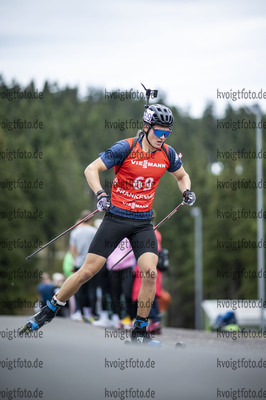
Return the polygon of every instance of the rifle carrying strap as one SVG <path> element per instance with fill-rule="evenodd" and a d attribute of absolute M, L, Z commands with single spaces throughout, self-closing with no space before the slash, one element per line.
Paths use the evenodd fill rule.
<path fill-rule="evenodd" d="M 120 165 L 119 166 L 116 172 L 116 175 L 122 166 L 123 164 L 123 163 L 125 160 L 130 154 L 134 148 L 139 138 L 140 137 L 135 137 L 133 142 L 131 146 L 130 145 L 130 150 L 128 154 L 124 159 Z"/>
<path fill-rule="evenodd" d="M 123 164 L 123 163 L 125 160 L 130 154 L 134 148 L 139 138 L 140 137 L 135 137 L 133 142 L 131 146 L 130 145 L 130 150 L 128 154 L 124 159 L 120 165 L 119 166 L 116 172 L 116 175 L 122 166 Z M 162 149 L 165 153 L 168 158 L 168 155 L 165 147 L 163 143 L 162 148 Z"/>

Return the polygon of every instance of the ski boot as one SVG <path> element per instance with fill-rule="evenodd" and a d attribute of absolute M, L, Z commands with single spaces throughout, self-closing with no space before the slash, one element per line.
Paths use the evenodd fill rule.
<path fill-rule="evenodd" d="M 156 340 L 153 340 L 151 336 L 147 331 L 146 333 L 146 328 L 148 324 L 148 318 L 144 318 L 136 317 L 133 328 L 131 331 L 131 343 L 134 343 L 142 345 L 146 345 L 154 347 L 159 347 L 161 346 L 161 342 Z"/>
<path fill-rule="evenodd" d="M 47 301 L 45 306 L 41 308 L 41 310 L 37 313 L 28 319 L 26 323 L 21 329 L 19 333 L 21 336 L 25 333 L 38 330 L 39 329 L 44 325 L 50 322 L 55 316 L 57 312 L 60 308 L 66 304 L 65 302 L 61 302 L 56 299 L 56 295 L 55 294 L 51 300 L 52 301 Z"/>

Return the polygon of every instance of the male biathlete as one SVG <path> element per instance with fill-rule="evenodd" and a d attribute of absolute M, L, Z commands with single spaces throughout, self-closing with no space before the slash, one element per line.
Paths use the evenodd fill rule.
<path fill-rule="evenodd" d="M 105 263 L 107 258 L 117 246 L 125 237 L 129 239 L 142 274 L 142 285 L 139 293 L 137 314 L 131 334 L 132 341 L 151 344 L 155 343 L 146 331 L 150 308 L 154 299 L 156 286 L 156 269 L 158 258 L 157 242 L 152 223 L 152 205 L 156 188 L 162 175 L 168 170 L 176 178 L 178 186 L 183 195 L 183 202 L 188 205 L 195 203 L 196 195 L 190 191 L 191 183 L 189 176 L 184 169 L 180 158 L 172 147 L 164 143 L 171 133 L 171 128 L 174 122 L 173 114 L 169 108 L 160 104 L 155 104 L 147 107 L 143 116 L 144 126 L 137 139 L 131 138 L 119 141 L 103 153 L 85 169 L 85 174 L 88 184 L 97 197 L 97 209 L 106 212 L 103 220 L 91 244 L 85 261 L 81 268 L 67 279 L 57 294 L 35 315 L 28 320 L 26 325 L 22 328 L 21 333 L 31 330 L 37 330 L 53 319 L 57 311 L 80 287 L 97 273 Z M 115 177 L 112 187 L 111 200 L 102 188 L 98 174 L 114 166 Z"/>

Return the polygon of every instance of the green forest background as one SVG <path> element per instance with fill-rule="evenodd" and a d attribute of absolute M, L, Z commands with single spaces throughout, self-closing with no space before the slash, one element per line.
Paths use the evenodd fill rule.
<path fill-rule="evenodd" d="M 36 88 L 33 82 L 25 88 L 16 83 L 7 87 L 2 77 L 0 83 L 0 92 L 23 90 L 43 92 L 43 99 L 33 100 L 14 100 L 0 99 L 0 181 L 1 185 L 0 208 L 1 225 L 0 234 L 0 314 L 30 314 L 30 310 L 5 307 L 7 300 L 11 302 L 19 298 L 35 301 L 37 296 L 36 287 L 40 280 L 16 279 L 5 272 L 19 269 L 46 271 L 50 273 L 62 272 L 62 261 L 68 246 L 68 234 L 27 262 L 25 258 L 37 248 L 7 248 L 7 241 L 24 240 L 33 244 L 37 240 L 46 243 L 75 223 L 82 209 L 94 210 L 96 206 L 95 198 L 88 186 L 84 176 L 84 170 L 99 154 L 118 140 L 135 136 L 137 130 L 133 128 L 124 130 L 105 127 L 107 122 L 135 121 L 141 124 L 145 103 L 143 99 L 106 98 L 104 90 L 90 88 L 85 99 L 80 99 L 77 87 L 60 89 L 57 85 L 46 82 L 42 89 Z M 257 150 L 255 129 L 223 129 L 218 127 L 214 105 L 208 103 L 201 118 L 193 118 L 177 108 L 167 104 L 173 111 L 175 119 L 174 130 L 167 143 L 183 154 L 182 162 L 192 181 L 192 190 L 196 193 L 197 201 L 195 205 L 201 208 L 203 219 L 203 299 L 257 299 L 257 278 L 218 278 L 218 271 L 238 272 L 243 271 L 257 271 L 257 248 L 226 249 L 217 247 L 217 240 L 257 240 L 257 226 L 255 218 L 218 218 L 218 211 L 227 212 L 245 209 L 256 212 L 256 189 L 217 188 L 217 181 L 256 180 L 256 158 L 217 158 L 217 151 Z M 164 287 L 171 293 L 172 300 L 167 317 L 167 325 L 188 328 L 194 328 L 194 221 L 190 207 L 183 207 L 161 227 L 162 245 L 170 251 L 170 271 L 164 275 Z M 173 177 L 166 172 L 160 182 L 154 203 L 158 223 L 182 201 L 182 196 Z M 244 108 L 233 109 L 229 104 L 221 121 L 233 122 L 240 120 L 255 122 L 255 115 Z M 18 119 L 43 122 L 43 129 L 18 129 L 9 131 L 4 123 Z M 9 161 L 4 154 L 15 149 L 43 152 L 43 159 L 14 159 Z M 42 189 L 7 189 L 5 182 L 20 179 L 35 182 L 36 178 L 44 184 Z M 38 210 L 43 213 L 42 218 L 30 219 L 24 218 L 16 219 L 8 218 L 8 211 L 18 209 L 32 211 Z M 111 170 L 100 175 L 102 184 L 108 192 L 115 173 Z M 224 168 L 219 176 L 212 174 L 210 166 L 216 162 L 222 162 Z M 159 97 L 155 102 L 166 103 L 165 98 Z"/>

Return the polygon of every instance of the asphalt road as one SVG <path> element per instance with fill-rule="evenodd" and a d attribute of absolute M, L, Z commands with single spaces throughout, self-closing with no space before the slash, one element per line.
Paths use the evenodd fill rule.
<path fill-rule="evenodd" d="M 218 338 L 217 334 L 170 328 L 163 330 L 163 335 L 156 337 L 162 341 L 162 348 L 150 348 L 141 346 L 125 345 L 123 341 L 126 337 L 126 332 L 104 329 L 58 317 L 38 333 L 39 337 L 21 338 L 17 336 L 17 329 L 26 322 L 24 317 L 9 317 L 1 316 L 0 321 L 0 399 L 33 398 L 55 400 L 74 400 L 137 399 L 186 400 L 243 399 L 257 399 L 266 398 L 266 339 L 252 338 Z M 176 342 L 185 342 L 185 347 L 175 347 Z"/>

